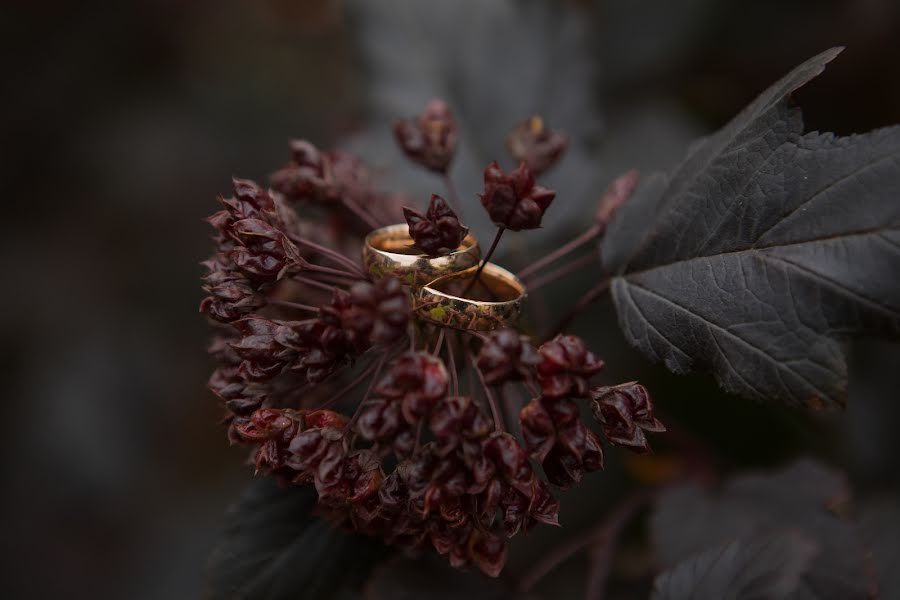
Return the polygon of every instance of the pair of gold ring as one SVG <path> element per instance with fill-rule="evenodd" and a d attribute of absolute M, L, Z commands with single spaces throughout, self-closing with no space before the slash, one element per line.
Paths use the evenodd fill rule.
<path fill-rule="evenodd" d="M 515 275 L 493 263 L 486 263 L 475 285 L 470 285 L 480 263 L 481 253 L 477 240 L 470 232 L 456 250 L 444 256 L 430 257 L 415 249 L 406 224 L 397 224 L 375 230 L 366 237 L 363 249 L 363 262 L 367 271 L 376 278 L 393 276 L 412 289 L 416 303 L 416 311 L 420 317 L 438 324 L 459 329 L 485 331 L 513 325 L 520 315 L 526 288 Z"/>

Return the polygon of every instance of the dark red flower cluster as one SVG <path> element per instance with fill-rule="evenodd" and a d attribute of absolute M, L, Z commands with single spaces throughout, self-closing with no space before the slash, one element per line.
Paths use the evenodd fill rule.
<path fill-rule="evenodd" d="M 280 279 L 288 268 L 301 260 L 298 249 L 284 232 L 284 228 L 273 197 L 250 180 L 233 179 L 234 197 L 218 199 L 224 208 L 210 217 L 208 221 L 215 229 L 216 254 L 203 264 L 209 270 L 204 279 L 203 290 L 210 295 L 201 303 L 201 310 L 212 318 L 222 322 L 230 322 L 252 312 L 265 304 L 265 298 L 260 292 Z"/>
<path fill-rule="evenodd" d="M 506 175 L 496 162 L 492 162 L 484 171 L 484 190 L 481 196 L 481 202 L 492 220 L 496 225 L 515 231 L 539 228 L 545 212 L 555 197 L 555 192 L 535 184 L 533 173 L 526 163 L 522 163 L 514 170 Z"/>
<path fill-rule="evenodd" d="M 307 140 L 295 140 L 290 142 L 291 159 L 288 164 L 271 175 L 270 180 L 273 189 L 282 194 L 289 200 L 296 203 L 313 202 L 335 202 L 347 197 L 356 200 L 369 196 L 369 177 L 367 169 L 356 157 L 345 152 L 335 151 L 322 152 Z"/>
<path fill-rule="evenodd" d="M 430 170 L 440 173 L 446 173 L 455 153 L 458 135 L 458 127 L 450 109 L 443 100 L 433 99 L 421 114 L 413 118 L 399 121 L 394 125 L 394 133 L 397 143 L 408 158 Z"/>
<path fill-rule="evenodd" d="M 493 431 L 490 420 L 470 397 L 447 396 L 448 374 L 441 360 L 423 352 L 404 354 L 394 360 L 374 391 L 381 397 L 364 403 L 355 422 L 329 410 L 304 410 L 261 408 L 247 416 L 234 419 L 234 439 L 256 446 L 254 464 L 292 483 L 314 483 L 327 514 L 354 522 L 361 530 L 381 534 L 390 542 L 414 548 L 429 544 L 456 566 L 472 564 L 495 577 L 505 564 L 506 539 L 539 523 L 558 524 L 558 503 L 532 469 L 527 454 L 511 434 Z M 368 448 L 353 448 L 354 435 L 370 443 Z"/>
<path fill-rule="evenodd" d="M 563 488 L 568 488 L 582 481 L 584 473 L 603 469 L 603 455 L 601 443 L 595 434 L 581 421 L 577 404 L 570 399 L 542 397 L 531 401 L 520 413 L 523 434 L 528 450 L 535 459 L 541 462 L 545 474 L 550 482 Z"/>
<path fill-rule="evenodd" d="M 602 369 L 604 363 L 591 352 L 579 337 L 568 335 L 560 335 L 539 347 L 540 361 L 537 368 L 539 380 L 544 397 L 556 398 L 566 396 L 587 397 L 590 378 Z"/>
<path fill-rule="evenodd" d="M 223 208 L 208 220 L 215 230 L 216 252 L 206 264 L 201 310 L 217 322 L 218 332 L 209 350 L 219 364 L 208 384 L 225 406 L 229 440 L 252 447 L 254 465 L 286 484 L 315 486 L 323 516 L 403 547 L 435 550 L 456 566 L 472 565 L 495 577 L 505 565 L 508 540 L 539 523 L 558 525 L 559 505 L 548 484 L 567 489 L 604 465 L 600 438 L 580 416 L 579 399 L 591 398 L 593 412 L 609 442 L 647 451 L 646 432 L 663 431 L 645 389 L 636 383 L 591 389 L 591 380 L 604 366 L 579 337 L 559 335 L 538 348 L 509 321 L 504 329 L 470 335 L 417 318 L 410 301 L 414 292 L 396 278 L 362 270 L 359 253 L 365 231 L 385 224 L 394 198 L 372 189 L 365 167 L 353 156 L 294 141 L 289 164 L 272 175 L 273 193 L 247 180 L 234 179 L 234 197 L 220 199 Z M 507 175 L 494 161 L 485 169 L 482 202 L 498 229 L 483 263 L 488 261 L 504 230 L 537 229 L 555 193 L 535 184 L 534 175 L 552 166 L 565 150 L 565 138 L 534 118 L 515 130 L 508 141 L 511 153 L 523 163 Z M 456 148 L 458 128 L 446 104 L 434 100 L 419 117 L 398 123 L 394 133 L 405 154 L 422 166 L 445 175 Z M 418 249 L 434 258 L 456 250 L 468 232 L 446 201 L 434 194 L 425 214 L 405 210 L 411 238 Z M 606 206 L 619 205 L 633 188 L 633 178 L 625 178 L 611 191 Z M 475 388 L 468 396 L 458 392 L 463 377 Z M 321 223 L 301 218 L 297 210 L 322 217 Z M 518 414 L 521 431 L 506 431 Z M 535 264 L 552 262 L 565 252 L 557 252 Z"/>
<path fill-rule="evenodd" d="M 411 208 L 403 207 L 404 215 L 409 227 L 409 232 L 417 248 L 431 256 L 445 255 L 457 249 L 468 232 L 468 228 L 461 224 L 456 214 L 442 197 L 435 194 L 431 198 L 427 211 L 424 215 Z"/>
<path fill-rule="evenodd" d="M 649 452 L 650 448 L 644 432 L 658 433 L 666 431 L 665 427 L 653 414 L 653 406 L 647 389 L 635 381 L 610 387 L 599 387 L 591 391 L 592 402 L 591 406 L 594 416 L 601 424 L 608 440 L 614 444 L 626 446 L 641 452 Z"/>
<path fill-rule="evenodd" d="M 485 381 L 491 385 L 496 385 L 511 381 L 518 381 L 528 379 L 541 358 L 528 338 L 511 329 L 500 329 L 490 333 L 485 340 L 478 355 L 478 367 L 484 375 Z"/>
<path fill-rule="evenodd" d="M 542 118 L 538 116 L 533 116 L 515 127 L 507 138 L 507 148 L 513 158 L 519 163 L 526 163 L 535 176 L 539 176 L 557 163 L 564 153 L 568 144 L 567 137 L 562 133 L 546 127 Z"/>

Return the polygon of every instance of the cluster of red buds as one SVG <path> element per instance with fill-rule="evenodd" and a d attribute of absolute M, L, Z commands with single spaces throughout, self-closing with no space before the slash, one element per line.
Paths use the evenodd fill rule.
<path fill-rule="evenodd" d="M 291 162 L 271 176 L 271 190 L 236 178 L 233 197 L 219 199 L 224 209 L 210 217 L 217 252 L 206 263 L 201 309 L 219 329 L 209 350 L 219 363 L 208 384 L 224 405 L 230 441 L 251 446 L 254 466 L 287 484 L 315 486 L 322 516 L 406 548 L 432 548 L 456 566 L 472 565 L 495 577 L 505 565 L 508 539 L 539 524 L 558 525 L 560 504 L 550 488 L 568 489 L 603 466 L 603 441 L 649 452 L 645 433 L 663 431 L 646 390 L 636 382 L 601 388 L 593 383 L 604 364 L 576 335 L 554 335 L 537 344 L 513 325 L 487 332 L 454 329 L 419 318 L 411 290 L 394 277 L 364 271 L 359 259 L 363 232 L 390 223 L 390 197 L 374 190 L 360 160 L 342 152 L 322 152 L 308 142 L 291 142 Z M 507 174 L 495 161 L 485 168 L 481 202 L 499 230 L 481 266 L 487 263 L 503 231 L 538 228 L 556 193 L 536 184 L 535 175 L 553 166 L 565 151 L 565 137 L 533 119 L 515 129 L 508 144 L 519 165 Z M 397 140 L 406 156 L 447 178 L 458 135 L 456 122 L 445 102 L 433 101 L 423 114 L 395 126 Z M 468 232 L 448 202 L 435 194 L 424 212 L 409 207 L 405 212 L 414 247 L 428 257 L 443 256 L 456 250 Z M 531 290 L 566 273 L 566 266 L 536 281 L 533 274 L 601 235 L 600 218 L 589 231 L 519 273 Z M 632 192 L 634 176 L 629 174 L 604 195 L 603 219 Z M 597 421 L 593 426 L 581 417 L 592 411 Z"/>

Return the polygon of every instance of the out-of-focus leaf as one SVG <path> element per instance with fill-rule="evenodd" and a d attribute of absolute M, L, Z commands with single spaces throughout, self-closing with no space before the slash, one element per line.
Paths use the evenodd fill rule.
<path fill-rule="evenodd" d="M 815 544 L 796 533 L 785 533 L 779 535 L 740 539 L 711 548 L 687 559 L 670 570 L 659 575 L 654 584 L 653 600 L 683 600 L 689 598 L 697 600 L 779 600 L 789 598 L 799 587 L 801 579 L 816 551 Z"/>
<path fill-rule="evenodd" d="M 838 517 L 832 510 L 847 500 L 849 493 L 842 478 L 816 463 L 803 460 L 771 475 L 750 475 L 731 480 L 719 493 L 711 494 L 693 483 L 677 487 L 661 495 L 651 519 L 651 538 L 656 553 L 665 565 L 674 565 L 697 553 L 740 539 L 750 539 L 759 535 L 777 535 L 784 532 L 796 532 L 815 545 L 817 553 L 803 573 L 797 588 L 789 597 L 793 599 L 865 599 L 869 586 L 864 550 L 856 526 Z"/>
<path fill-rule="evenodd" d="M 516 124 L 537 113 L 544 117 L 549 126 L 569 134 L 570 146 L 560 164 L 540 179 L 540 183 L 559 192 L 545 228 L 573 218 L 576 204 L 587 213 L 600 190 L 594 176 L 597 171 L 590 146 L 602 128 L 594 97 L 595 80 L 584 10 L 573 3 L 536 0 L 432 0 L 354 0 L 347 5 L 367 77 L 371 127 L 354 140 L 353 149 L 375 164 L 388 185 L 415 193 L 422 202 L 443 185 L 436 177 L 406 163 L 390 136 L 390 122 L 420 112 L 431 97 L 443 97 L 449 104 L 460 124 L 460 145 L 451 169 L 462 200 L 465 222 L 484 238 L 494 229 L 474 197 L 482 188 L 481 173 L 492 159 L 512 167 L 505 145 L 506 136 Z"/>
<path fill-rule="evenodd" d="M 613 219 L 603 246 L 604 264 L 614 277 L 610 288 L 626 338 L 650 358 L 663 361 L 675 373 L 710 370 L 725 390 L 750 398 L 822 407 L 844 404 L 846 393 L 846 366 L 841 340 L 859 334 L 900 337 L 900 150 L 900 126 L 848 137 L 803 132 L 802 114 L 788 104 L 789 94 L 820 73 L 840 49 L 832 49 L 802 64 L 769 89 L 718 132 L 693 146 L 682 164 L 667 176 L 654 176 Z"/>
<path fill-rule="evenodd" d="M 900 598 L 900 548 L 900 508 L 895 497 L 890 502 L 886 501 L 865 507 L 859 520 L 863 538 L 872 555 L 872 564 L 878 589 L 878 598 Z"/>
<path fill-rule="evenodd" d="M 316 501 L 316 491 L 307 487 L 280 488 L 272 477 L 256 479 L 228 514 L 224 538 L 211 556 L 209 566 L 210 598 L 218 600 L 271 600 L 305 598 L 326 599 L 353 598 L 376 562 L 385 552 L 385 547 L 377 540 L 343 532 L 330 523 L 310 515 Z"/>
<path fill-rule="evenodd" d="M 503 600 L 515 598 L 522 600 L 527 600 L 526 596 L 514 594 L 511 589 L 505 586 L 502 580 L 493 579 L 474 571 L 461 571 L 448 566 L 444 560 L 431 557 L 416 560 L 398 557 L 377 568 L 365 589 L 365 600 Z"/>

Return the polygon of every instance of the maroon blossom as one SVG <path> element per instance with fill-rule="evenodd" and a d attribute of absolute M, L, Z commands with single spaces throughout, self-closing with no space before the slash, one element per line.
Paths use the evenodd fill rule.
<path fill-rule="evenodd" d="M 555 197 L 555 192 L 535 184 L 534 176 L 530 168 L 523 162 L 519 167 L 508 174 L 504 173 L 496 162 L 492 162 L 484 171 L 484 190 L 481 196 L 481 202 L 492 220 L 497 226 L 516 231 L 527 229 L 535 229 L 540 227 L 544 213 Z"/>
<path fill-rule="evenodd" d="M 286 166 L 272 174 L 270 181 L 272 188 L 294 203 L 330 203 L 339 201 L 345 196 L 355 200 L 367 197 L 369 190 L 369 175 L 362 163 L 355 156 L 339 151 L 323 152 L 306 140 L 295 140 L 290 142 L 291 160 Z"/>
<path fill-rule="evenodd" d="M 441 360 L 426 352 L 409 352 L 402 355 L 391 364 L 386 374 L 375 387 L 375 392 L 384 398 L 399 402 L 402 414 L 407 423 L 414 424 L 427 415 L 438 401 L 447 394 L 449 379 L 445 366 Z"/>
<path fill-rule="evenodd" d="M 585 472 L 595 471 L 603 468 L 603 455 L 601 443 L 597 437 L 580 419 L 578 407 L 571 399 L 533 399 L 519 414 L 527 449 L 535 459 L 541 461 L 544 472 L 550 482 L 563 488 L 568 488 L 580 482 Z"/>
<path fill-rule="evenodd" d="M 604 363 L 587 349 L 583 341 L 579 337 L 568 335 L 559 335 L 552 340 L 542 345 L 539 350 L 541 360 L 537 367 L 539 380 L 544 397 L 557 398 L 569 395 L 584 397 L 588 394 L 590 378 L 602 369 Z"/>
<path fill-rule="evenodd" d="M 517 162 L 527 164 L 535 176 L 539 176 L 558 162 L 565 152 L 568 144 L 567 138 L 563 133 L 551 129 L 545 126 L 543 119 L 538 116 L 534 116 L 519 124 L 512 130 L 507 139 L 507 148 L 510 154 Z"/>
<path fill-rule="evenodd" d="M 626 446 L 642 453 L 651 452 L 644 432 L 658 433 L 667 431 L 665 427 L 653 414 L 653 405 L 646 388 L 636 382 L 630 382 L 610 387 L 599 387 L 591 390 L 592 402 L 591 406 L 594 416 L 602 426 L 607 439 L 614 444 Z"/>
<path fill-rule="evenodd" d="M 538 353 L 527 337 L 523 336 L 513 329 L 501 329 L 490 333 L 482 346 L 478 356 L 478 367 L 484 375 L 486 383 L 493 385 L 501 384 L 510 381 L 529 379 L 533 376 L 535 367 L 540 359 Z"/>
<path fill-rule="evenodd" d="M 442 197 L 436 195 L 432 195 L 427 211 L 424 215 L 411 208 L 404 207 L 403 212 L 409 227 L 410 236 L 413 240 L 415 247 L 430 256 L 439 256 L 448 254 L 456 250 L 468 233 L 468 229 L 461 224 L 456 214 Z"/>
<path fill-rule="evenodd" d="M 446 103 L 439 99 L 433 99 L 426 107 L 423 113 L 413 118 L 400 121 L 394 125 L 394 136 L 401 149 L 408 158 L 430 170 L 440 173 L 446 173 L 455 153 L 458 134 L 458 128 L 452 113 Z"/>

